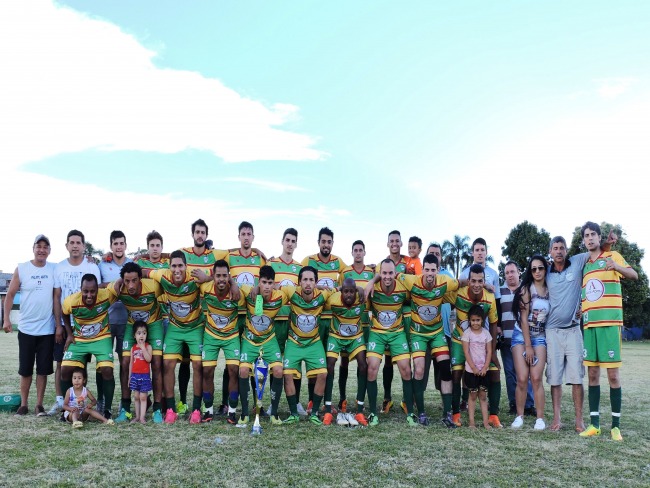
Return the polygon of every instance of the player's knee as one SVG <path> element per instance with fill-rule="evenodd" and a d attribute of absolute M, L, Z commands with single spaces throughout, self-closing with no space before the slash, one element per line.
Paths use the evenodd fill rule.
<path fill-rule="evenodd" d="M 113 368 L 105 366 L 101 368 L 101 374 L 103 379 L 106 380 L 110 380 L 114 378 L 114 372 Z"/>
<path fill-rule="evenodd" d="M 359 375 L 364 376 L 368 375 L 368 367 L 366 361 L 358 361 L 357 368 Z"/>
<path fill-rule="evenodd" d="M 447 360 L 442 360 L 437 362 L 439 372 L 441 381 L 452 381 L 451 362 L 448 358 Z"/>

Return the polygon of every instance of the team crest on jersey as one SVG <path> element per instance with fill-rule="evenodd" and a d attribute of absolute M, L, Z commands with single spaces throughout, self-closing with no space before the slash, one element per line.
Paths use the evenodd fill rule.
<path fill-rule="evenodd" d="M 609 358 L 612 359 L 614 358 L 615 352 L 613 350 L 609 350 L 608 353 Z"/>
<path fill-rule="evenodd" d="M 590 279 L 587 283 L 585 287 L 585 296 L 588 301 L 594 302 L 600 299 L 604 294 L 604 284 L 600 280 L 596 279 Z"/>
<path fill-rule="evenodd" d="M 232 308 L 233 306 L 232 302 L 228 301 L 224 302 L 224 305 L 229 308 Z"/>
<path fill-rule="evenodd" d="M 97 309 L 97 312 L 100 313 L 102 312 L 104 308 L 103 306 L 99 306 Z"/>
<path fill-rule="evenodd" d="M 297 271 L 297 267 L 294 265 L 292 265 L 292 268 L 291 268 L 293 272 L 296 272 Z"/>
<path fill-rule="evenodd" d="M 359 315 L 361 311 L 359 307 L 355 308 L 355 311 L 354 311 L 356 315 Z"/>
<path fill-rule="evenodd" d="M 363 276 L 366 280 L 368 278 L 368 274 L 369 273 L 365 272 L 364 271 Z"/>
<path fill-rule="evenodd" d="M 228 318 L 218 314 L 210 314 L 213 321 L 217 329 L 222 329 L 228 325 Z"/>
<path fill-rule="evenodd" d="M 316 328 L 317 324 L 316 316 L 310 315 L 302 314 L 297 316 L 296 321 L 297 326 L 302 332 L 306 333 L 310 333 Z"/>
<path fill-rule="evenodd" d="M 188 287 L 189 286 L 185 285 L 181 288 L 181 293 L 186 293 L 188 291 Z"/>
<path fill-rule="evenodd" d="M 398 296 L 394 296 L 393 298 L 396 303 L 399 299 L 399 298 Z"/>
<path fill-rule="evenodd" d="M 140 302 L 145 304 L 147 303 L 147 299 L 148 298 L 144 297 L 140 299 Z"/>
<path fill-rule="evenodd" d="M 602 260 L 599 260 L 598 263 L 598 267 L 600 268 L 604 268 L 606 264 L 606 261 Z"/>
<path fill-rule="evenodd" d="M 204 263 L 208 263 L 208 257 L 206 256 L 203 257 Z"/>
<path fill-rule="evenodd" d="M 335 263 L 330 263 L 330 265 L 331 269 L 335 269 Z"/>
<path fill-rule="evenodd" d="M 96 336 L 100 332 L 102 324 L 100 323 L 94 323 L 92 324 L 88 324 L 81 326 L 80 331 L 80 335 L 85 338 L 91 338 Z"/>
<path fill-rule="evenodd" d="M 256 331 L 260 332 L 264 332 L 268 330 L 271 324 L 271 319 L 264 315 L 253 315 L 250 320 L 253 327 Z"/>
<path fill-rule="evenodd" d="M 316 300 L 313 300 L 312 305 L 313 306 L 315 307 L 318 306 L 318 300 L 314 299 Z"/>
<path fill-rule="evenodd" d="M 434 295 L 436 297 L 438 297 L 440 294 L 440 290 L 436 289 Z"/>

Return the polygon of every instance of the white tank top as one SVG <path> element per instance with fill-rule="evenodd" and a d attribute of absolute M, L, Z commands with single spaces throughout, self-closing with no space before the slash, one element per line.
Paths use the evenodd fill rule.
<path fill-rule="evenodd" d="M 54 334 L 55 326 L 53 311 L 54 264 L 47 262 L 44 267 L 38 267 L 29 262 L 18 264 L 18 273 L 20 281 L 20 311 L 18 325 L 19 331 L 26 334 L 38 336 Z"/>

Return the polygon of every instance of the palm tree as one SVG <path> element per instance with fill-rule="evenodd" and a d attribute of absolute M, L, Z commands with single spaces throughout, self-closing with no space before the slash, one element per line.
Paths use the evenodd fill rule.
<path fill-rule="evenodd" d="M 471 255 L 469 243 L 469 236 L 462 237 L 458 235 L 455 235 L 452 241 L 445 240 L 442 245 L 443 261 L 453 269 L 456 278 L 458 278 L 461 268 L 461 263 L 467 263 L 470 258 L 471 260 Z"/>

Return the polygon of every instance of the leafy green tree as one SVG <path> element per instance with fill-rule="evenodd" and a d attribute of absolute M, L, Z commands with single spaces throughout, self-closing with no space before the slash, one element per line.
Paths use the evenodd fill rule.
<path fill-rule="evenodd" d="M 443 260 L 446 265 L 450 266 L 453 270 L 456 278 L 458 278 L 463 263 L 467 263 L 470 258 L 471 260 L 471 251 L 469 245 L 469 236 L 462 237 L 458 235 L 455 235 L 452 241 L 445 240 L 442 245 Z"/>
<path fill-rule="evenodd" d="M 85 246 L 85 253 L 87 256 L 91 256 L 97 258 L 101 260 L 104 254 L 104 251 L 100 249 L 95 248 L 90 241 L 86 241 Z"/>
<path fill-rule="evenodd" d="M 621 279 L 624 313 L 624 324 L 628 326 L 637 325 L 644 325 L 650 323 L 650 289 L 648 281 L 648 277 L 642 268 L 640 263 L 644 256 L 644 250 L 639 248 L 636 243 L 628 241 L 625 233 L 619 224 L 613 225 L 603 221 L 600 225 L 601 229 L 601 238 L 605 239 L 612 228 L 618 236 L 618 241 L 612 249 L 622 255 L 630 266 L 638 273 L 639 279 L 635 280 Z M 579 227 L 575 227 L 568 255 L 570 256 L 580 252 L 585 252 Z"/>
<path fill-rule="evenodd" d="M 501 249 L 501 253 L 506 261 L 512 260 L 518 264 L 521 270 L 525 269 L 531 256 L 538 254 L 547 257 L 551 235 L 543 228 L 539 231 L 537 226 L 527 221 L 524 221 L 513 228 L 508 235 Z M 500 274 L 503 279 L 503 270 L 504 264 L 499 265 Z"/>

